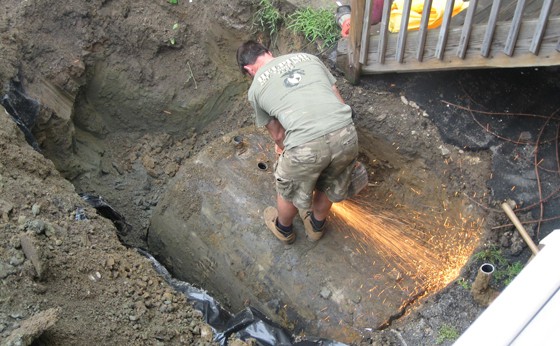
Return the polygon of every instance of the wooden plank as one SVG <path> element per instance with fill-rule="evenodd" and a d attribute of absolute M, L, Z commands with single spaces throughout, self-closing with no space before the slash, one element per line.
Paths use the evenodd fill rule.
<path fill-rule="evenodd" d="M 522 22 L 522 16 L 525 5 L 525 0 L 518 0 L 516 8 L 509 33 L 506 42 L 504 49 L 504 53 L 509 56 L 512 56 L 514 51 L 519 32 Z"/>
<path fill-rule="evenodd" d="M 362 75 L 366 75 L 390 73 L 413 73 L 433 71 L 465 70 L 474 69 L 499 68 L 518 68 L 546 66 L 559 66 L 558 62 L 554 59 L 544 58 L 542 54 L 537 56 L 531 53 L 525 53 L 512 61 L 511 57 L 504 54 L 495 59 L 484 59 L 482 56 L 472 60 L 461 60 L 457 59 L 443 65 L 439 59 L 440 64 L 433 64 L 429 66 L 418 64 L 410 64 L 412 65 L 394 63 L 392 62 L 385 65 L 377 66 L 373 69 L 368 65 L 364 65 L 362 71 Z M 541 50 L 543 54 L 545 52 Z"/>
<path fill-rule="evenodd" d="M 524 12 L 523 17 L 526 18 L 539 18 L 542 13 L 542 9 L 544 4 L 546 3 L 546 0 L 527 0 L 528 2 L 526 3 Z M 554 1 L 555 0 L 551 1 L 551 6 Z"/>
<path fill-rule="evenodd" d="M 505 0 L 500 12 L 498 19 L 498 21 L 512 21 L 515 15 L 515 11 L 519 3 L 519 0 L 511 1 Z"/>
<path fill-rule="evenodd" d="M 348 58 L 348 62 L 349 64 L 346 76 L 349 81 L 354 84 L 358 83 L 361 70 L 361 65 L 359 61 L 361 37 L 363 25 L 365 2 L 367 0 L 351 0 L 351 15 L 349 39 L 349 46 L 350 50 Z"/>
<path fill-rule="evenodd" d="M 359 59 L 360 65 L 366 62 L 369 45 L 369 39 L 371 27 L 372 8 L 372 4 L 374 0 L 366 0 L 364 16 L 364 21 L 362 31 L 361 43 L 361 47 Z"/>
<path fill-rule="evenodd" d="M 478 4 L 478 0 L 470 0 L 469 5 L 463 27 L 461 35 L 459 42 L 459 47 L 457 51 L 457 56 L 462 59 L 464 59 L 467 47 L 469 42 L 472 29 L 473 21 L 475 12 Z"/>
<path fill-rule="evenodd" d="M 415 59 L 416 47 L 412 43 L 406 46 L 404 64 L 389 59 L 396 54 L 396 41 L 390 41 L 386 49 L 387 60 L 385 64 L 379 64 L 374 59 L 377 55 L 377 51 L 370 51 L 370 60 L 362 68 L 362 73 L 366 74 L 390 72 L 407 72 L 437 70 L 500 67 L 547 66 L 560 64 L 560 18 L 549 18 L 547 33 L 544 35 L 541 45 L 541 52 L 538 57 L 528 51 L 530 46 L 534 31 L 538 24 L 538 19 L 526 20 L 519 33 L 517 42 L 516 53 L 514 57 L 510 57 L 504 54 L 501 49 L 505 44 L 510 28 L 510 23 L 497 23 L 495 31 L 492 58 L 486 58 L 477 54 L 483 42 L 482 38 L 486 29 L 486 25 L 475 25 L 472 29 L 471 39 L 464 59 L 461 59 L 454 54 L 447 54 L 443 61 L 428 53 L 435 51 L 436 38 L 437 32 L 427 38 L 426 54 L 423 62 L 419 62 Z M 446 54 L 457 50 L 461 30 L 458 28 L 450 31 L 449 36 L 449 43 Z M 419 32 L 410 32 L 409 41 L 413 41 Z"/>
<path fill-rule="evenodd" d="M 488 57 L 492 43 L 494 35 L 497 20 L 502 0 L 494 0 L 491 11 L 489 19 L 485 33 L 483 43 L 481 49 L 481 56 Z"/>
<path fill-rule="evenodd" d="M 444 14 L 443 22 L 439 32 L 439 36 L 438 43 L 436 49 L 435 55 L 438 59 L 442 60 L 443 58 L 447 42 L 449 28 L 453 10 L 454 6 L 454 0 L 447 0 L 446 6 Z"/>
<path fill-rule="evenodd" d="M 552 6 L 553 0 L 544 0 L 544 2 L 541 10 L 537 27 L 531 43 L 530 50 L 533 54 L 538 55 L 540 47 L 541 42 L 545 31 L 548 19 Z"/>
<path fill-rule="evenodd" d="M 388 28 L 390 19 L 391 1 L 384 1 L 381 25 L 379 38 L 378 51 L 378 57 L 377 61 L 379 61 L 382 65 L 385 61 L 385 57 L 386 49 L 389 33 Z"/>
<path fill-rule="evenodd" d="M 429 16 L 431 9 L 433 0 L 425 0 L 420 27 L 419 30 L 419 35 L 417 53 L 416 57 L 418 61 L 423 61 L 424 49 L 428 30 Z"/>
<path fill-rule="evenodd" d="M 412 0 L 404 0 L 404 4 L 400 28 L 398 35 L 397 42 L 397 49 L 396 60 L 400 63 L 402 63 L 407 34 L 408 32 L 408 26 L 410 15 L 411 6 Z"/>
<path fill-rule="evenodd" d="M 474 20 L 474 24 L 478 24 L 487 23 L 490 17 L 491 10 L 493 6 L 494 0 L 480 0 L 483 2 L 478 6 L 478 10 L 475 16 Z"/>

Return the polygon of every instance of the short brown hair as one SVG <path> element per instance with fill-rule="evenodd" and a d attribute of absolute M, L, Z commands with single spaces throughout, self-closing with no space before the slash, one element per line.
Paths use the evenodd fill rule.
<path fill-rule="evenodd" d="M 240 69 L 243 74 L 248 74 L 244 67 L 255 63 L 259 56 L 263 55 L 270 52 L 265 46 L 260 43 L 253 40 L 249 40 L 242 44 L 237 50 L 237 61 Z"/>

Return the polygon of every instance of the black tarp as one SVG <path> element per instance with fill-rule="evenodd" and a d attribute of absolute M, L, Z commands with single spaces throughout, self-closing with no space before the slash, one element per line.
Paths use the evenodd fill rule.
<path fill-rule="evenodd" d="M 312 338 L 296 342 L 288 331 L 270 320 L 261 312 L 255 308 L 248 307 L 234 315 L 231 314 L 222 308 L 219 303 L 206 292 L 187 283 L 176 279 L 171 276 L 165 267 L 146 251 L 138 249 L 141 254 L 149 258 L 157 272 L 162 275 L 166 282 L 176 290 L 183 293 L 190 302 L 194 304 L 194 308 L 202 312 L 205 322 L 209 324 L 214 330 L 215 335 L 214 340 L 224 346 L 228 345 L 228 339 L 232 336 L 242 340 L 255 339 L 258 345 L 265 346 L 274 346 L 278 345 L 287 346 L 311 346 L 315 345 L 334 346 L 345 346 L 346 344 L 326 339 L 318 338 Z"/>
<path fill-rule="evenodd" d="M 40 106 L 38 102 L 26 96 L 25 92 L 21 83 L 16 80 L 11 80 L 9 86 L 7 93 L 2 98 L 2 105 L 6 110 L 18 127 L 23 133 L 29 145 L 31 145 L 36 151 L 40 151 L 39 146 L 31 130 L 34 126 L 40 110 Z"/>

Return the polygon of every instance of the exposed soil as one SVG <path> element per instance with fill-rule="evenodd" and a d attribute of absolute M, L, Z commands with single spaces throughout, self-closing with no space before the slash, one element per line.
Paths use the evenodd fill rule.
<path fill-rule="evenodd" d="M 244 97 L 249 83 L 238 74 L 234 52 L 240 42 L 251 36 L 252 1 L 180 2 L 178 6 L 165 2 L 141 1 L 37 2 L 5 0 L 0 20 L 0 71 L 5 107 L 15 107 L 22 122 L 33 134 L 26 138 L 7 113 L 0 115 L 0 245 L 0 338 L 6 344 L 29 344 L 38 338 L 42 344 L 212 344 L 212 331 L 181 293 L 175 292 L 135 248 L 145 248 L 151 217 L 167 185 L 179 172 L 188 171 L 194 157 L 210 143 L 224 140 L 226 133 L 252 125 L 252 112 Z M 509 262 L 525 261 L 530 253 L 513 228 L 491 228 L 507 222 L 497 206 L 507 197 L 527 206 L 540 199 L 533 184 L 526 182 L 519 194 L 491 180 L 497 155 L 511 160 L 517 150 L 530 160 L 531 141 L 523 142 L 511 150 L 469 120 L 471 115 L 441 101 L 501 112 L 509 100 L 521 99 L 514 89 L 505 94 L 499 83 L 486 91 L 503 99 L 494 105 L 483 93 L 465 93 L 464 84 L 451 83 L 454 74 L 435 74 L 424 77 L 390 75 L 364 78 L 358 87 L 347 83 L 328 57 L 289 33 L 283 33 L 272 50 L 277 54 L 301 50 L 319 54 L 332 69 L 344 98 L 357 111 L 356 123 L 362 134 L 362 158 L 368 168 L 370 184 L 367 195 L 385 204 L 383 208 L 441 213 L 452 211 L 476 221 L 468 249 L 500 248 Z M 439 332 L 445 326 L 462 333 L 484 308 L 472 299 L 469 289 L 452 279 L 444 289 L 418 297 L 380 330 L 362 330 L 362 339 L 355 344 L 391 345 L 448 343 Z M 97 214 L 77 193 L 98 194 L 125 217 L 127 225 L 118 229 L 111 221 Z M 479 257 L 466 261 L 460 275 L 469 286 L 483 260 Z M 485 82 L 483 73 L 475 74 L 470 86 L 482 90 L 485 84 L 511 77 L 506 72 Z M 524 132 L 537 139 L 540 123 L 531 123 L 519 131 L 513 125 L 508 129 L 514 137 Z M 541 198 L 556 191 L 557 182 L 550 177 Z M 554 110 L 534 108 L 507 110 L 511 112 L 541 112 L 548 116 Z M 538 85 L 550 74 L 526 71 Z M 196 201 L 185 199 L 185 208 L 194 208 Z M 544 224 L 540 239 L 554 226 Z M 494 289 L 503 289 L 503 280 L 493 282 Z M 470 74 L 462 73 L 461 78 L 467 83 Z M 454 251 L 448 243 L 441 251 Z M 204 181 L 204 172 L 193 179 Z M 503 124 L 502 118 L 494 118 L 495 124 Z"/>

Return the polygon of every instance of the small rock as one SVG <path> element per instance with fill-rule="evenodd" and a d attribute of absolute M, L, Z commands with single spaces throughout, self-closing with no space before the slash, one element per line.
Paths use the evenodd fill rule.
<path fill-rule="evenodd" d="M 204 325 L 200 325 L 200 337 L 205 341 L 209 342 L 213 340 L 213 332 L 210 326 L 205 324 Z"/>
<path fill-rule="evenodd" d="M 147 155 L 146 155 L 142 157 L 142 163 L 144 167 L 148 170 L 152 170 L 155 169 L 155 160 L 151 157 Z"/>
<path fill-rule="evenodd" d="M 10 275 L 16 273 L 16 270 L 12 265 L 4 263 L 0 261 L 0 279 L 3 279 Z M 0 332 L 1 334 L 1 330 Z"/>
<path fill-rule="evenodd" d="M 360 303 L 362 298 L 359 294 L 356 294 L 351 297 L 351 301 L 356 304 L 359 304 Z"/>
<path fill-rule="evenodd" d="M 21 247 L 21 242 L 19 237 L 15 236 L 11 238 L 9 244 L 10 242 L 11 247 L 15 248 L 16 249 L 20 249 Z"/>
<path fill-rule="evenodd" d="M 30 260 L 34 267 L 38 278 L 42 278 L 44 271 L 44 264 L 42 260 L 42 256 L 41 251 L 38 245 L 35 240 L 26 234 L 22 234 L 20 238 L 21 243 L 23 252 L 28 259 Z"/>
<path fill-rule="evenodd" d="M 162 300 L 165 302 L 167 302 L 171 303 L 173 300 L 173 295 L 169 292 L 165 292 L 162 296 Z"/>
<path fill-rule="evenodd" d="M 9 263 L 9 264 L 14 266 L 18 266 L 24 263 L 25 259 L 25 256 L 20 252 L 18 252 L 10 258 Z"/>
<path fill-rule="evenodd" d="M 39 215 L 41 211 L 41 205 L 39 204 L 33 204 L 32 209 L 32 214 L 35 216 Z"/>
<path fill-rule="evenodd" d="M 164 171 L 168 176 L 173 177 L 177 172 L 179 168 L 179 165 L 173 161 L 165 166 Z"/>
<path fill-rule="evenodd" d="M 332 292 L 327 288 L 323 287 L 325 288 L 322 288 L 320 294 L 322 298 L 327 299 L 331 296 Z"/>
<path fill-rule="evenodd" d="M 8 338 L 3 341 L 5 341 L 4 345 L 32 345 L 37 338 L 41 336 L 44 332 L 53 326 L 59 319 L 59 309 L 52 308 L 35 315 L 22 322 L 20 327 L 12 331 Z"/>
<path fill-rule="evenodd" d="M 34 283 L 32 289 L 34 293 L 39 294 L 43 294 L 47 292 L 47 286 L 38 283 Z"/>
<path fill-rule="evenodd" d="M 532 137 L 531 133 L 527 131 L 524 131 L 520 133 L 519 138 L 520 141 L 530 141 Z"/>
<path fill-rule="evenodd" d="M 450 150 L 445 147 L 442 144 L 439 148 L 441 151 L 442 156 L 449 156 L 451 152 L 450 151 Z"/>
<path fill-rule="evenodd" d="M 409 104 L 407 99 L 404 95 L 400 97 L 401 100 L 403 104 L 407 105 Z"/>
<path fill-rule="evenodd" d="M 37 235 L 44 234 L 46 229 L 46 226 L 44 221 L 40 220 L 33 220 L 28 223 L 26 229 L 31 231 L 37 234 Z"/>
<path fill-rule="evenodd" d="M 113 269 L 115 265 L 115 259 L 113 257 L 109 256 L 106 261 L 106 267 L 110 269 Z"/>
<path fill-rule="evenodd" d="M 13 208 L 13 204 L 4 200 L 0 199 L 0 216 L 2 216 L 4 220 L 9 218 L 9 214 L 12 212 Z"/>

